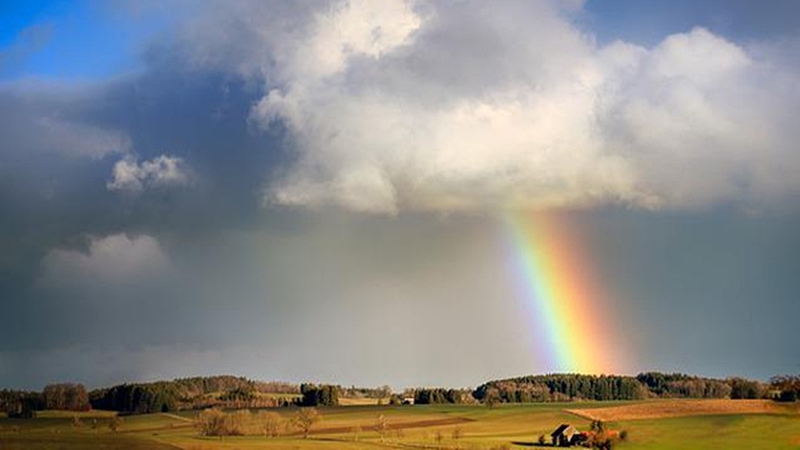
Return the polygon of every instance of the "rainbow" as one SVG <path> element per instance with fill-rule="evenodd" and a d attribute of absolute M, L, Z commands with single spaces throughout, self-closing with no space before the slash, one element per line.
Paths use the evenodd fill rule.
<path fill-rule="evenodd" d="M 541 371 L 571 373 L 601 374 L 615 372 L 623 363 L 623 352 L 614 338 L 616 323 L 601 291 L 594 281 L 580 243 L 566 221 L 550 215 L 532 215 L 508 214 L 506 219 L 510 245 L 510 258 L 513 264 L 519 295 L 530 309 L 534 319 L 533 330 L 545 361 L 539 361 Z"/>

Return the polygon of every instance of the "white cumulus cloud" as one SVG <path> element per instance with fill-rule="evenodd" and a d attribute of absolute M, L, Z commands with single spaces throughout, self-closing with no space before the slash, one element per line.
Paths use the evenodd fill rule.
<path fill-rule="evenodd" d="M 800 136 L 800 120 L 794 110 L 800 99 L 800 86 L 782 57 L 786 50 L 774 50 L 767 44 L 745 47 L 700 27 L 668 36 L 650 48 L 623 42 L 600 45 L 570 20 L 580 3 L 504 1 L 353 0 L 304 3 L 271 11 L 263 2 L 237 4 L 222 20 L 238 23 L 238 32 L 208 38 L 189 32 L 198 60 L 264 79 L 265 94 L 252 108 L 250 121 L 265 128 L 280 122 L 297 157 L 267 189 L 266 201 L 304 206 L 339 205 L 351 210 L 392 214 L 404 209 L 443 211 L 480 210 L 511 207 L 550 208 L 619 204 L 642 208 L 690 208 L 733 203 L 748 205 L 775 200 L 800 189 L 800 163 L 795 144 Z M 276 17 L 288 18 L 293 27 L 276 27 Z"/>
<path fill-rule="evenodd" d="M 112 170 L 112 178 L 107 184 L 108 190 L 138 192 L 150 187 L 187 185 L 190 181 L 190 174 L 182 158 L 168 155 L 161 155 L 155 158 L 140 163 L 131 157 L 123 158 L 115 164 Z"/>

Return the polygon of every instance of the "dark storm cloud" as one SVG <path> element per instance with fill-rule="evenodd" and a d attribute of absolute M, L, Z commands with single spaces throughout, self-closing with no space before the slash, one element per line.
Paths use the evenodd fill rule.
<path fill-rule="evenodd" d="M 147 336 L 159 342 L 176 329 L 167 322 L 176 318 L 177 310 L 160 315 L 156 309 L 165 297 L 182 299 L 180 291 L 163 279 L 147 280 L 127 293 L 109 288 L 65 289 L 39 287 L 43 263 L 54 248 L 89 252 L 89 241 L 127 233 L 134 236 L 156 236 L 163 247 L 214 238 L 224 228 L 245 229 L 256 224 L 282 228 L 283 218 L 261 218 L 261 191 L 275 161 L 281 159 L 281 132 L 251 133 L 246 120 L 253 97 L 253 88 L 236 76 L 181 70 L 173 59 L 170 64 L 152 65 L 145 73 L 96 84 L 76 85 L 30 81 L 7 83 L 0 88 L 0 127 L 3 137 L 0 153 L 0 248 L 0 289 L 3 293 L 3 316 L 18 318 L 1 332 L 2 349 L 7 351 L 75 344 L 122 334 Z M 157 185 L 136 196 L 108 189 L 114 164 L 129 156 L 147 162 L 165 154 L 179 156 L 198 178 L 191 186 Z M 159 328 L 166 334 L 142 333 L 142 329 L 115 326 L 118 317 L 130 317 L 146 329 Z M 127 301 L 108 302 L 98 300 L 111 297 L 122 297 Z"/>
<path fill-rule="evenodd" d="M 242 218 L 259 216 L 260 192 L 274 162 L 280 158 L 280 133 L 255 134 L 249 131 L 246 120 L 252 98 L 245 84 L 217 75 L 152 71 L 142 75 L 75 90 L 67 88 L 68 95 L 45 95 L 32 84 L 14 92 L 13 85 L 5 86 L 0 95 L 0 114 L 4 137 L 0 163 L 3 210 L 14 211 L 3 224 L 6 236 L 41 232 L 50 226 L 62 229 L 64 237 L 81 233 L 105 234 L 125 229 L 202 228 L 232 220 L 241 225 Z M 157 189 L 134 199 L 106 190 L 114 166 L 125 154 L 131 154 L 145 162 L 166 153 L 180 157 L 197 173 L 198 183 L 191 189 Z M 110 141 L 125 145 L 103 145 L 105 138 L 94 138 L 92 133 L 118 137 Z M 55 90 L 54 86 L 44 86 L 44 90 Z"/>

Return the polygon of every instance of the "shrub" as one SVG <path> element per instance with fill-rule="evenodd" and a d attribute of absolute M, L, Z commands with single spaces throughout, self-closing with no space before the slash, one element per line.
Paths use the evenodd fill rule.
<path fill-rule="evenodd" d="M 242 435 L 246 434 L 247 429 L 251 422 L 252 416 L 248 410 L 242 410 L 228 414 L 222 411 L 215 409 L 206 409 L 199 414 L 195 421 L 195 426 L 201 435 L 206 436 L 225 436 Z"/>
<path fill-rule="evenodd" d="M 258 415 L 257 420 L 259 424 L 261 432 L 266 436 L 275 437 L 279 437 L 284 427 L 284 422 L 281 416 L 274 412 L 261 411 Z"/>
<path fill-rule="evenodd" d="M 199 414 L 195 420 L 194 424 L 201 436 L 220 436 L 224 435 L 225 428 L 226 414 L 220 410 L 214 409 L 206 409 Z"/>
<path fill-rule="evenodd" d="M 229 432 L 229 435 L 243 435 L 250 434 L 254 427 L 253 419 L 253 415 L 247 408 L 242 410 L 238 410 L 228 414 L 227 420 L 227 424 Z"/>

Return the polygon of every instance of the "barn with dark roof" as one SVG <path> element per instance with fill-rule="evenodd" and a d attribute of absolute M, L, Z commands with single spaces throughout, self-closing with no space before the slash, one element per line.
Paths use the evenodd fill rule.
<path fill-rule="evenodd" d="M 553 446 L 568 447 L 573 444 L 573 437 L 579 433 L 577 429 L 573 426 L 569 424 L 562 424 L 551 433 L 552 443 Z"/>

